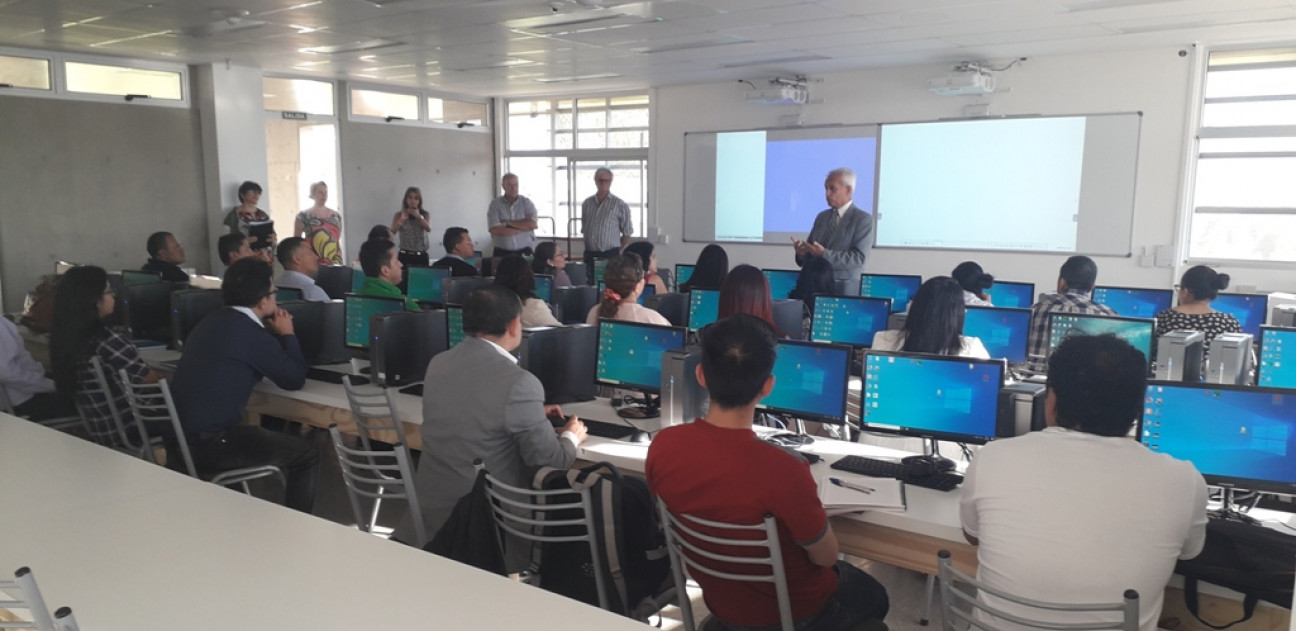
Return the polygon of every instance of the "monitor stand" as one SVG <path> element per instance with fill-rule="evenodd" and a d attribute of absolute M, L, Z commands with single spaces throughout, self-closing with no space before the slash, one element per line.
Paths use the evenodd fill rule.
<path fill-rule="evenodd" d="M 1259 524 L 1258 520 L 1248 515 L 1247 512 L 1257 504 L 1260 498 L 1261 493 L 1254 493 L 1254 498 L 1249 506 L 1240 506 L 1235 495 L 1236 489 L 1226 487 L 1222 489 L 1222 504 L 1220 508 L 1209 512 L 1209 516 L 1213 518 L 1236 521 L 1249 524 Z"/>
<path fill-rule="evenodd" d="M 651 419 L 660 417 L 660 396 L 654 396 L 646 393 L 642 399 L 636 398 L 630 400 L 640 404 L 623 406 L 617 409 L 618 416 L 629 419 Z"/>
<path fill-rule="evenodd" d="M 955 462 L 939 455 L 938 440 L 929 437 L 925 442 L 925 454 L 920 456 L 911 456 L 903 458 L 901 462 L 909 467 L 917 469 L 927 469 L 930 474 L 955 470 Z"/>

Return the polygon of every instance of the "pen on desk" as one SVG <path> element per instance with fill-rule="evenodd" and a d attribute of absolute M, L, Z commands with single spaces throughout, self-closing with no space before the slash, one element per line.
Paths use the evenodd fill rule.
<path fill-rule="evenodd" d="M 875 489 L 868 487 L 847 482 L 838 478 L 833 477 L 828 479 L 835 485 L 869 494 L 873 493 Z"/>

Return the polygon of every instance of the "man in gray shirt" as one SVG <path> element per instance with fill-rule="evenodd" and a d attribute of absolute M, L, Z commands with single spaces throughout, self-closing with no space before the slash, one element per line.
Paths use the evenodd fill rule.
<path fill-rule="evenodd" d="M 504 191 L 503 195 L 492 200 L 488 210 L 488 226 L 494 245 L 492 257 L 501 257 L 517 254 L 529 255 L 533 253 L 537 212 L 535 207 L 529 199 L 518 194 L 519 180 L 515 174 L 509 173 L 503 176 L 501 184 Z"/>
<path fill-rule="evenodd" d="M 633 227 L 628 206 L 624 201 L 610 193 L 613 175 L 609 168 L 601 168 L 596 171 L 595 178 L 597 193 L 582 202 L 582 232 L 584 239 L 584 260 L 588 276 L 587 283 L 593 285 L 598 279 L 594 279 L 595 260 L 615 257 L 628 244 L 633 233 Z"/>
<path fill-rule="evenodd" d="M 304 300 L 327 302 L 329 298 L 326 292 L 316 284 L 314 278 L 319 270 L 318 257 L 305 239 L 293 236 L 280 242 L 277 249 L 277 258 L 285 271 L 276 282 L 277 286 L 283 288 L 296 288 L 302 290 Z"/>

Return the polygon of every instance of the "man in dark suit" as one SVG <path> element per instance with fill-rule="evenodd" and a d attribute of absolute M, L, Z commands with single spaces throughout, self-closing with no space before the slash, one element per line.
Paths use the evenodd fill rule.
<path fill-rule="evenodd" d="M 825 182 L 825 195 L 829 208 L 818 214 L 807 240 L 792 239 L 796 253 L 795 260 L 799 267 L 811 257 L 822 257 L 832 264 L 838 289 L 852 295 L 857 294 L 859 282 L 871 244 L 870 239 L 873 226 L 872 217 L 853 204 L 853 192 L 857 177 L 852 169 L 842 167 L 829 172 Z"/>
<path fill-rule="evenodd" d="M 461 227 L 453 227 L 446 230 L 443 237 L 443 246 L 448 255 L 433 263 L 431 267 L 445 268 L 451 270 L 452 277 L 471 276 L 480 276 L 478 270 L 466 260 L 474 255 L 475 245 L 468 231 Z"/>
<path fill-rule="evenodd" d="M 284 470 L 287 478 L 286 505 L 309 514 L 312 510 L 320 455 L 311 443 L 301 438 L 242 424 L 242 417 L 253 387 L 264 377 L 269 377 L 276 385 L 290 391 L 303 387 L 308 367 L 293 329 L 292 316 L 277 306 L 271 276 L 274 270 L 259 258 L 244 258 L 229 266 L 221 289 L 226 307 L 207 315 L 188 337 L 172 385 L 175 404 L 198 469 L 218 471 L 271 464 Z"/>

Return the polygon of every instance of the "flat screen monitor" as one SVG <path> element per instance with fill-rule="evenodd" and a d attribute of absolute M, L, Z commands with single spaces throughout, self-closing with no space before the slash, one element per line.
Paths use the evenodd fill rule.
<path fill-rule="evenodd" d="M 981 307 L 968 306 L 966 310 L 962 335 L 980 339 L 992 358 L 1005 359 L 1014 364 L 1024 364 L 1027 359 L 1029 329 L 1031 310 L 1026 308 Z"/>
<path fill-rule="evenodd" d="M 442 310 L 412 312 L 397 312 L 381 314 L 372 321 L 371 359 L 374 376 L 379 384 L 388 387 L 399 387 L 424 380 L 428 364 L 433 357 L 449 347 L 447 340 L 446 312 Z"/>
<path fill-rule="evenodd" d="M 366 280 L 365 275 L 361 272 L 353 270 L 353 273 L 351 277 L 351 292 L 358 292 L 362 290 Z"/>
<path fill-rule="evenodd" d="M 160 273 L 137 270 L 121 270 L 122 286 L 129 286 L 152 283 L 157 283 L 162 281 Z"/>
<path fill-rule="evenodd" d="M 462 341 L 465 337 L 463 326 L 463 310 L 461 306 L 457 305 L 447 305 L 446 310 L 447 342 L 448 347 L 452 348 Z"/>
<path fill-rule="evenodd" d="M 406 310 L 405 299 L 393 297 L 386 297 L 366 296 L 355 294 L 347 294 L 344 300 L 345 322 L 345 337 L 346 345 L 351 348 L 368 349 L 370 344 L 370 324 L 372 317 L 377 314 Z"/>
<path fill-rule="evenodd" d="M 1171 307 L 1173 299 L 1173 291 L 1168 289 L 1156 289 L 1106 286 L 1095 286 L 1092 293 L 1093 301 L 1111 308 L 1120 316 L 1143 318 L 1152 318 L 1158 313 Z"/>
<path fill-rule="evenodd" d="M 899 435 L 967 443 L 982 444 L 996 438 L 999 393 L 1005 368 L 1002 360 L 869 351 L 865 358 L 861 405 L 861 420 L 865 428 Z"/>
<path fill-rule="evenodd" d="M 756 405 L 758 409 L 812 421 L 834 424 L 844 424 L 846 419 L 846 403 L 849 372 L 853 349 L 846 345 L 781 340 L 778 345 L 776 361 L 773 370 L 775 381 L 773 390 Z"/>
<path fill-rule="evenodd" d="M 413 300 L 437 303 L 442 303 L 442 281 L 450 276 L 450 270 L 445 268 L 438 268 L 422 266 L 412 266 L 407 268 L 407 296 Z"/>
<path fill-rule="evenodd" d="M 447 278 L 442 281 L 442 302 L 446 304 L 453 304 L 462 305 L 470 293 L 477 288 L 493 284 L 494 279 L 490 277 L 466 277 L 462 276 Z"/>
<path fill-rule="evenodd" d="M 696 266 L 692 264 L 677 264 L 674 266 L 676 287 L 677 291 L 679 286 L 687 282 L 691 277 Z"/>
<path fill-rule="evenodd" d="M 171 334 L 173 343 L 177 346 L 181 346 L 188 335 L 206 315 L 224 306 L 222 294 L 219 290 L 192 289 L 175 291 L 170 294 L 171 306 Z"/>
<path fill-rule="evenodd" d="M 769 269 L 762 270 L 770 286 L 771 300 L 780 300 L 787 299 L 795 287 L 799 276 L 799 272 L 795 270 Z"/>
<path fill-rule="evenodd" d="M 718 319 L 719 301 L 719 290 L 692 289 L 689 293 L 689 306 L 687 324 L 689 330 L 696 331 Z"/>
<path fill-rule="evenodd" d="M 276 290 L 276 302 L 280 303 L 300 301 L 304 300 L 304 293 L 302 289 L 290 287 L 278 287 Z"/>
<path fill-rule="evenodd" d="M 1111 333 L 1129 343 L 1150 359 L 1155 320 L 1112 316 L 1077 314 L 1056 312 L 1049 314 L 1048 329 L 1048 354 L 1050 355 L 1064 339 L 1073 335 L 1099 335 Z"/>
<path fill-rule="evenodd" d="M 872 346 L 874 336 L 877 332 L 886 330 L 891 311 L 891 301 L 886 298 L 820 295 L 815 298 L 810 341 L 815 342 L 826 342 L 844 344 L 860 348 L 867 348 Z"/>
<path fill-rule="evenodd" d="M 1191 462 L 1209 484 L 1231 486 L 1259 491 L 1296 495 L 1296 394 L 1285 390 L 1213 384 L 1150 382 L 1147 387 L 1139 439 L 1153 451 Z"/>
<path fill-rule="evenodd" d="M 594 278 L 596 282 L 603 281 L 606 267 L 609 259 L 598 258 L 594 262 L 594 269 L 595 271 Z"/>
<path fill-rule="evenodd" d="M 665 352 L 685 346 L 686 332 L 685 328 L 646 324 L 634 322 L 600 319 L 596 357 L 595 379 L 599 384 L 631 389 L 650 394 L 660 393 L 662 356 Z"/>
<path fill-rule="evenodd" d="M 1029 308 L 1034 304 L 1034 283 L 1004 281 L 996 280 L 992 286 L 986 290 L 993 305 L 998 307 L 1021 308 Z"/>
<path fill-rule="evenodd" d="M 922 277 L 915 275 L 870 274 L 861 274 L 859 295 L 869 297 L 888 298 L 892 299 L 892 310 L 896 313 L 906 313 L 910 302 L 922 283 Z"/>
<path fill-rule="evenodd" d="M 1264 294 L 1249 294 L 1221 293 L 1209 304 L 1214 310 L 1230 314 L 1237 318 L 1243 331 L 1258 338 L 1260 333 L 1260 326 L 1265 323 L 1268 312 L 1268 296 Z"/>
<path fill-rule="evenodd" d="M 552 303 L 553 275 L 534 275 L 535 287 L 535 297 L 547 303 Z"/>
<path fill-rule="evenodd" d="M 132 339 L 167 342 L 171 340 L 172 319 L 171 314 L 171 294 L 177 286 L 175 283 L 158 281 L 149 283 L 133 285 L 123 285 L 119 297 L 123 307 L 123 323 L 128 327 Z"/>
<path fill-rule="evenodd" d="M 1263 387 L 1296 389 L 1296 328 L 1261 326 L 1259 365 L 1257 371 L 1257 385 Z M 1290 349 L 1291 357 L 1286 357 L 1286 349 Z"/>
<path fill-rule="evenodd" d="M 363 275 L 349 266 L 339 266 L 329 265 L 327 266 L 320 266 L 315 280 L 317 285 L 326 292 L 330 299 L 339 300 L 343 299 L 346 293 L 356 291 L 353 287 L 353 277 L 360 276 L 363 280 Z"/>
<path fill-rule="evenodd" d="M 345 304 L 341 301 L 320 302 L 316 300 L 286 303 L 280 307 L 293 316 L 293 328 L 306 361 L 311 365 L 321 365 L 334 364 L 348 361 L 354 354 L 345 346 Z"/>

